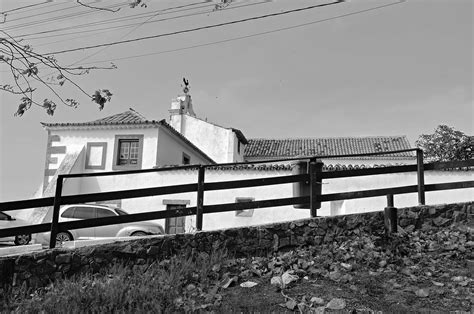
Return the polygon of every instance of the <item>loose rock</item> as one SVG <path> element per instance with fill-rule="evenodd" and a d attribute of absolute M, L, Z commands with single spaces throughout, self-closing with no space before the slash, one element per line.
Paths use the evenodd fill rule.
<path fill-rule="evenodd" d="M 336 298 L 332 298 L 326 306 L 326 308 L 334 310 L 341 310 L 345 308 L 346 307 L 346 303 L 344 299 Z"/>

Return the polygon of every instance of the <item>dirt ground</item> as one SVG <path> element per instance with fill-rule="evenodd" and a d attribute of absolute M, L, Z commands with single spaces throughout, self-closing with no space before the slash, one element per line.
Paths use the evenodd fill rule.
<path fill-rule="evenodd" d="M 461 311 L 474 313 L 474 309 L 471 306 L 473 299 L 472 291 L 455 295 L 441 291 L 437 293 L 433 291 L 431 296 L 425 297 L 418 297 L 412 287 L 403 285 L 394 287 L 390 281 L 398 276 L 385 276 L 377 277 L 366 274 L 361 274 L 360 278 L 356 279 L 354 283 L 340 283 L 324 278 L 301 280 L 282 291 L 270 285 L 269 280 L 253 280 L 259 284 L 251 288 L 243 288 L 239 286 L 231 287 L 222 295 L 222 304 L 217 312 L 259 312 L 263 313 L 272 312 L 282 312 L 325 313 L 338 312 L 364 313 L 380 311 L 386 312 L 409 313 L 417 312 L 421 313 L 434 312 L 445 313 L 455 311 Z M 324 307 L 334 298 L 344 300 L 345 306 L 340 310 L 332 310 Z M 319 302 L 310 302 L 313 297 L 320 298 Z M 425 286 L 433 285 L 428 281 Z"/>
<path fill-rule="evenodd" d="M 215 309 L 219 312 L 291 312 L 314 313 L 335 312 L 339 311 L 355 313 L 374 312 L 422 313 L 431 312 L 443 313 L 454 312 L 474 313 L 474 224 L 471 218 L 469 222 L 457 223 L 439 229 L 426 226 L 421 230 L 385 239 L 379 236 L 367 234 L 345 241 L 338 246 L 299 248 L 269 257 L 248 259 L 246 267 L 240 267 L 239 282 L 220 291 L 222 298 L 221 306 Z M 282 278 L 282 273 L 290 273 L 295 280 L 284 286 L 270 282 L 277 277 Z M 258 284 L 250 288 L 243 288 L 239 284 L 246 281 L 254 282 Z"/>

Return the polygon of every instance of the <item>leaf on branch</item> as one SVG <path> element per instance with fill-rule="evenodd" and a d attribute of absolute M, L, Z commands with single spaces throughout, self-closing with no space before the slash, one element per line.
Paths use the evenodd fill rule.
<path fill-rule="evenodd" d="M 138 6 L 142 7 L 147 8 L 146 2 L 145 4 L 142 0 L 135 0 L 133 1 L 129 4 L 130 8 L 134 8 Z"/>
<path fill-rule="evenodd" d="M 78 108 L 77 107 L 79 103 L 76 100 L 72 99 L 66 99 L 65 101 L 67 105 L 68 105 L 74 108 Z"/>
<path fill-rule="evenodd" d="M 56 108 L 56 104 L 52 101 L 47 99 L 44 99 L 43 103 L 43 107 L 45 108 L 48 115 L 53 116 Z"/>
<path fill-rule="evenodd" d="M 223 9 L 230 5 L 233 1 L 234 0 L 220 0 L 220 3 L 216 4 L 215 5 L 213 11 L 215 11 Z"/>
<path fill-rule="evenodd" d="M 31 107 L 32 101 L 30 98 L 25 96 L 21 98 L 21 102 L 17 110 L 14 114 L 14 116 L 18 116 L 21 117 L 25 112 L 27 110 Z"/>
<path fill-rule="evenodd" d="M 99 106 L 99 110 L 101 110 L 103 109 L 105 104 L 107 101 L 110 102 L 112 94 L 108 89 L 105 89 L 101 90 L 96 90 L 94 94 L 93 96 L 92 94 L 92 101 L 98 104 Z"/>
<path fill-rule="evenodd" d="M 12 86 L 8 84 L 6 84 L 2 86 L 2 89 L 6 91 L 13 92 L 14 92 L 14 90 Z"/>
<path fill-rule="evenodd" d="M 37 75 L 38 73 L 38 69 L 34 64 L 30 64 L 30 66 L 29 68 L 24 70 L 23 72 L 22 70 L 22 75 L 27 75 L 29 77 L 32 75 Z"/>

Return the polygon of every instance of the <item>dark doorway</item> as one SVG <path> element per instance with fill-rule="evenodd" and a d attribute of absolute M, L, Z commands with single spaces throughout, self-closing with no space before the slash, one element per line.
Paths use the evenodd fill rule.
<path fill-rule="evenodd" d="M 173 234 L 184 233 L 185 231 L 185 217 L 176 217 L 172 218 L 168 218 L 166 219 L 165 228 L 165 232 L 168 234 Z M 167 210 L 178 209 L 184 208 L 187 206 L 185 205 L 173 205 L 169 204 L 168 206 L 167 204 Z"/>

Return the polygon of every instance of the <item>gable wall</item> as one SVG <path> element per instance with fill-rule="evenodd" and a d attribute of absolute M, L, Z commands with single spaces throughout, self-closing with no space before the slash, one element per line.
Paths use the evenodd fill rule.
<path fill-rule="evenodd" d="M 191 147 L 183 141 L 175 136 L 168 130 L 164 127 L 160 127 L 158 134 L 158 142 L 157 159 L 156 165 L 161 166 L 178 165 L 182 165 L 182 158 L 184 152 L 190 157 L 190 164 L 209 164 L 210 162 L 198 153 Z"/>
<path fill-rule="evenodd" d="M 78 130 L 51 130 L 49 135 L 56 140 L 51 147 L 65 147 L 65 153 L 53 154 L 49 156 L 53 158 L 53 162 L 49 163 L 48 169 L 56 169 L 61 162 L 68 151 L 78 146 L 87 147 L 87 143 L 96 143 L 107 142 L 105 164 L 105 169 L 96 170 L 85 168 L 85 162 L 82 163 L 82 167 L 78 172 L 112 171 L 113 158 L 115 147 L 115 135 L 144 135 L 143 146 L 142 169 L 151 168 L 156 165 L 156 158 L 157 136 L 158 130 L 155 128 L 137 128 L 133 129 L 100 129 Z"/>
<path fill-rule="evenodd" d="M 182 114 L 184 115 L 173 115 L 171 118 L 170 124 L 179 132 L 191 141 L 195 145 L 203 151 L 217 163 L 222 163 L 240 161 L 234 149 L 234 144 L 237 139 L 233 131 L 201 120 L 188 115 Z"/>

